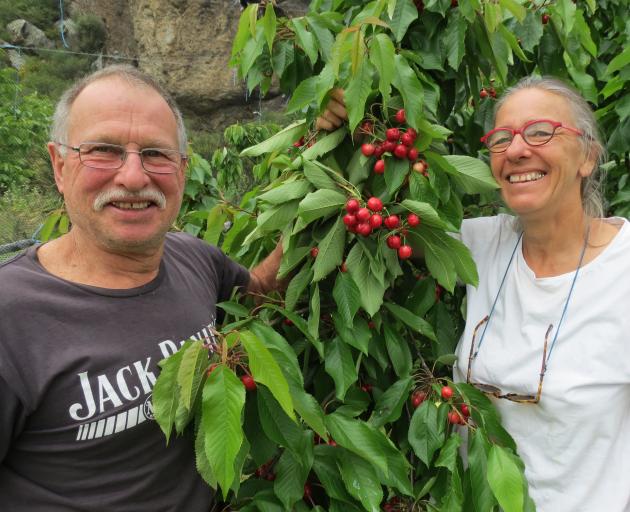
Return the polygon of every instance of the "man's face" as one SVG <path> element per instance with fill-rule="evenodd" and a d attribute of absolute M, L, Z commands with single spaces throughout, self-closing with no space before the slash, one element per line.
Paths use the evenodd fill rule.
<path fill-rule="evenodd" d="M 67 211 L 73 225 L 72 234 L 107 251 L 119 253 L 140 253 L 161 247 L 166 233 L 179 212 L 184 186 L 184 165 L 174 174 L 161 175 L 144 172 L 139 154 L 129 153 L 121 169 L 114 170 L 94 169 L 83 166 L 77 152 L 68 149 L 65 156 L 59 155 L 58 148 L 51 144 L 49 148 L 59 191 L 63 194 Z M 62 142 L 75 147 L 84 142 L 101 142 L 121 145 L 136 152 L 144 147 L 178 149 L 177 125 L 173 113 L 163 98 L 152 88 L 130 84 L 117 77 L 109 77 L 90 84 L 78 96 L 72 106 L 69 121 L 68 140 Z M 164 202 L 156 201 L 156 194 L 163 194 Z"/>

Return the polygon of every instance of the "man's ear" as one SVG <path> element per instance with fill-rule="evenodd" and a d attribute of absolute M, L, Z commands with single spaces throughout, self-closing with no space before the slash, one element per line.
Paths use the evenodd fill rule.
<path fill-rule="evenodd" d="M 57 145 L 53 142 L 48 142 L 47 147 L 48 152 L 50 157 L 51 163 L 53 169 L 55 182 L 57 186 L 59 192 L 63 195 L 64 190 L 63 185 L 63 170 L 65 165 L 65 161 L 63 156 L 59 153 L 59 149 Z"/>

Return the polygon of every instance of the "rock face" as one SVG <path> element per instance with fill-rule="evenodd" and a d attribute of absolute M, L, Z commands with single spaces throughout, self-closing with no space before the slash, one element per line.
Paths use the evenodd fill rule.
<path fill-rule="evenodd" d="M 106 54 L 135 57 L 140 68 L 150 73 L 170 91 L 184 110 L 203 115 L 208 121 L 209 127 L 219 127 L 247 117 L 253 117 L 260 106 L 256 92 L 253 101 L 247 99 L 244 85 L 237 79 L 234 71 L 228 67 L 232 41 L 236 31 L 242 7 L 238 0 L 112 0 L 105 2 L 98 0 L 75 0 L 72 6 L 73 16 L 81 12 L 89 12 L 102 18 L 107 28 Z M 307 0 L 294 0 L 292 4 L 288 2 L 281 2 L 282 9 L 289 15 L 300 15 L 307 11 Z"/>
<path fill-rule="evenodd" d="M 23 19 L 18 19 L 9 23 L 6 27 L 10 37 L 9 38 L 11 43 L 16 45 L 40 48 L 52 48 L 53 44 L 46 36 L 43 31 L 31 23 Z"/>

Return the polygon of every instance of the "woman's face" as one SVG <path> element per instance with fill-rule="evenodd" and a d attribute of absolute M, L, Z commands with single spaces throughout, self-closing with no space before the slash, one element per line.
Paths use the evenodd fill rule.
<path fill-rule="evenodd" d="M 516 134 L 505 153 L 491 153 L 491 166 L 493 174 L 501 187 L 502 195 L 509 208 L 524 219 L 543 219 L 582 211 L 580 187 L 582 179 L 589 175 L 594 168 L 595 160 L 586 156 L 578 134 L 568 129 L 558 128 L 550 141 L 541 146 L 530 146 L 525 142 L 520 134 Z M 575 129 L 575 122 L 566 99 L 556 94 L 537 88 L 528 88 L 512 94 L 501 107 L 496 116 L 495 128 L 503 127 L 520 130 L 526 122 L 543 119 L 556 121 Z"/>

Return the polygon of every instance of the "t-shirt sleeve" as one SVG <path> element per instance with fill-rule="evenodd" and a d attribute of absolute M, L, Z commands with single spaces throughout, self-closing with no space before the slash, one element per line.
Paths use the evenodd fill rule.
<path fill-rule="evenodd" d="M 237 288 L 241 291 L 245 292 L 250 280 L 250 273 L 248 269 L 237 263 L 232 260 L 223 253 L 217 249 L 222 260 L 220 267 L 222 270 L 222 277 L 219 290 L 218 291 L 218 300 L 221 301 L 228 300 L 232 294 L 233 290 Z"/>
<path fill-rule="evenodd" d="M 0 463 L 4 460 L 13 442 L 18 436 L 24 426 L 26 419 L 26 414 L 22 403 L 18 397 L 0 374 Z"/>

